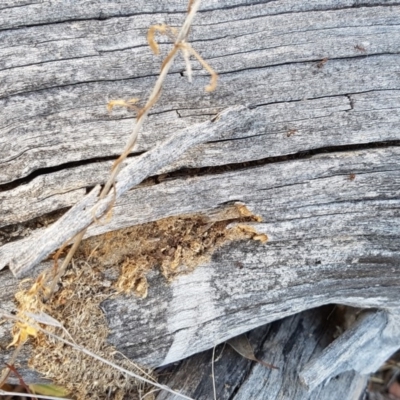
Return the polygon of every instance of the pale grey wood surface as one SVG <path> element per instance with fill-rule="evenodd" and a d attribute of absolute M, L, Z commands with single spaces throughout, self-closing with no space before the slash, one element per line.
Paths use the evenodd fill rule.
<path fill-rule="evenodd" d="M 191 32 L 191 43 L 220 75 L 217 92 L 204 93 L 209 77 L 194 63 L 194 83 L 190 85 L 184 76 L 184 60 L 178 60 L 168 78 L 161 98 L 154 110 L 129 161 L 134 163 L 140 154 L 153 148 L 172 134 L 208 120 L 228 107 L 241 105 L 228 130 L 214 121 L 214 138 L 189 150 L 176 162 L 154 172 L 156 176 L 118 200 L 111 223 L 90 227 L 89 236 L 174 215 L 203 213 L 210 214 L 240 200 L 264 220 L 255 228 L 271 238 L 267 246 L 254 242 L 231 243 L 218 251 L 210 262 L 168 286 L 156 271 L 151 274 L 148 299 L 122 298 L 103 304 L 112 332 L 109 340 L 127 355 L 148 365 L 163 365 L 207 349 L 239 333 L 313 307 L 334 302 L 358 306 L 396 309 L 399 305 L 400 83 L 400 5 L 397 1 L 369 0 L 312 1 L 282 0 L 261 2 L 205 0 Z M 165 22 L 177 27 L 183 20 L 187 2 L 127 2 L 98 0 L 84 3 L 17 0 L 2 2 L 0 12 L 0 229 L 18 229 L 18 223 L 77 204 L 92 187 L 105 181 L 112 161 L 122 148 L 132 128 L 134 114 L 118 108 L 110 115 L 105 106 L 110 99 L 140 97 L 144 102 L 162 63 L 152 55 L 145 41 L 148 25 Z M 22 250 L 34 247 L 41 232 L 31 225 L 20 237 L 0 247 L 0 269 L 19 257 Z M 0 302 L 10 308 L 17 282 L 6 268 L 0 272 Z M 161 39 L 164 54 L 167 48 L 166 39 Z M 377 346 L 385 342 L 376 337 Z"/>
<path fill-rule="evenodd" d="M 400 329 L 399 324 L 399 309 L 393 309 L 388 312 L 383 310 L 367 312 L 363 313 L 351 327 L 319 355 L 313 358 L 309 363 L 305 365 L 300 373 L 300 379 L 309 389 L 314 389 L 326 380 L 331 378 L 343 372 L 354 370 L 362 374 L 367 375 L 378 370 L 384 361 L 390 358 L 400 348 L 400 341 L 398 333 Z M 376 341 L 377 336 L 380 340 Z"/>
<path fill-rule="evenodd" d="M 179 118 L 180 110 L 194 109 L 197 118 L 204 121 L 208 117 L 197 110 L 206 108 L 209 114 L 234 104 L 258 105 L 384 90 L 399 89 L 400 79 L 398 74 L 399 28 L 399 6 L 381 6 L 276 15 L 268 15 L 270 2 L 255 6 L 201 13 L 192 32 L 193 45 L 220 74 L 219 91 L 204 95 L 203 86 L 208 79 L 202 71 L 196 72 L 196 84 L 191 85 L 178 74 L 185 69 L 182 61 L 176 64 L 166 84 L 164 94 L 154 110 L 153 122 L 145 127 L 138 151 L 148 149 L 155 141 L 167 136 L 179 126 L 183 127 L 187 118 Z M 145 42 L 145 33 L 149 23 L 165 21 L 174 25 L 182 20 L 182 14 L 150 14 L 99 21 L 68 22 L 49 26 L 50 33 L 41 26 L 34 26 L 15 31 L 0 31 L 0 42 L 4 43 L 3 55 L 11 64 L 0 71 L 1 89 L 2 150 L 2 183 L 24 177 L 36 170 L 72 162 L 119 154 L 132 124 L 132 117 L 127 113 L 108 115 L 105 105 L 110 98 L 145 97 L 159 70 L 160 63 L 151 53 Z M 325 57 L 331 58 L 322 68 L 318 68 L 318 62 Z M 117 121 L 118 116 L 129 120 Z M 73 54 L 65 55 L 62 49 Z"/>
<path fill-rule="evenodd" d="M 267 164 L 263 166 L 241 169 L 191 178 L 181 178 L 146 187 L 129 192 L 116 203 L 112 219 L 109 224 L 99 224 L 91 227 L 88 236 L 173 215 L 206 213 L 225 204 L 237 201 L 245 203 L 256 215 L 260 215 L 266 222 L 277 222 L 279 227 L 264 228 L 265 232 L 274 240 L 274 230 L 281 235 L 296 235 L 304 239 L 305 229 L 311 229 L 316 237 L 327 236 L 334 233 L 335 228 L 356 236 L 380 231 L 396 235 L 398 214 L 399 172 L 400 147 L 390 147 L 382 149 L 366 150 L 320 155 L 300 160 Z M 38 253 L 38 234 L 21 242 L 13 242 L 0 248 L 2 266 L 12 263 L 16 271 L 34 256 L 38 261 L 76 233 L 79 226 L 83 228 L 92 217 L 91 210 L 84 207 L 94 204 L 96 194 L 92 193 L 70 216 L 66 215 L 45 233 L 41 242 L 47 248 L 41 257 Z M 326 225 L 322 220 L 337 221 L 332 225 Z M 351 174 L 356 176 L 351 181 Z M 298 234 L 292 231 L 297 228 Z M 371 217 L 374 223 L 370 224 Z"/>

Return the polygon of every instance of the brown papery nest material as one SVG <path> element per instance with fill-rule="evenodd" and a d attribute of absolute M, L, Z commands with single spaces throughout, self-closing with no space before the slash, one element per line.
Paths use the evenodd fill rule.
<path fill-rule="evenodd" d="M 252 226 L 245 226 L 245 222 L 256 222 L 260 219 L 253 215 L 241 204 L 226 209 L 211 219 L 200 215 L 168 218 L 112 232 L 85 240 L 73 263 L 68 269 L 60 281 L 58 290 L 48 301 L 44 303 L 45 288 L 41 283 L 43 278 L 36 281 L 34 285 L 30 282 L 25 281 L 16 296 L 21 312 L 26 311 L 35 312 L 44 311 L 60 322 L 66 329 L 76 343 L 125 368 L 140 374 L 151 374 L 151 370 L 145 370 L 123 357 L 114 347 L 107 344 L 108 329 L 106 319 L 100 307 L 101 302 L 120 293 L 133 293 L 141 297 L 148 296 L 148 286 L 147 275 L 151 269 L 158 267 L 168 282 L 182 274 L 190 273 L 195 267 L 208 261 L 214 251 L 228 241 L 255 239 L 265 243 L 267 236 L 258 234 Z M 30 362 L 30 366 L 59 385 L 68 389 L 76 399 L 97 399 L 108 398 L 121 399 L 128 394 L 130 399 L 139 398 L 148 388 L 110 367 L 39 332 L 34 341 L 34 349 Z M 65 335 L 60 328 L 47 328 L 60 335 Z M 232 228 L 226 227 L 233 222 L 239 222 Z M 55 272 L 48 271 L 47 275 Z"/>

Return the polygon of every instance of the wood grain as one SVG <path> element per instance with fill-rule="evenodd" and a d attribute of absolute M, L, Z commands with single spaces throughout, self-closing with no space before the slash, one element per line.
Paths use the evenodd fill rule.
<path fill-rule="evenodd" d="M 236 103 L 253 106 L 378 91 L 400 89 L 398 60 L 399 44 L 399 14 L 397 6 L 380 6 L 304 13 L 308 18 L 298 18 L 295 13 L 254 17 L 253 7 L 243 7 L 250 15 L 243 14 L 239 20 L 223 10 L 202 14 L 192 33 L 193 45 L 220 74 L 219 90 L 211 94 L 205 94 L 203 88 L 207 79 L 203 71 L 195 70 L 196 86 L 191 85 L 179 75 L 184 69 L 183 61 L 176 63 L 165 87 L 164 95 L 153 112 L 154 116 L 145 129 L 137 151 L 148 149 L 157 141 L 192 122 L 190 118 L 179 118 L 179 111 L 205 109 L 212 114 Z M 42 38 L 48 33 L 43 26 L 25 28 L 14 35 L 24 36 L 19 51 L 14 36 L 7 31 L 0 32 L 2 41 L 14 40 L 10 48 L 11 54 L 3 53 L 10 64 L 0 72 L 0 78 L 3 84 L 0 90 L 0 117 L 3 122 L 1 154 L 3 183 L 24 177 L 34 171 L 67 163 L 119 154 L 132 126 L 132 114 L 124 112 L 111 116 L 107 112 L 105 106 L 109 99 L 138 97 L 143 99 L 159 70 L 160 65 L 145 44 L 145 32 L 151 21 L 160 21 L 156 15 L 138 16 L 100 21 L 87 21 L 58 24 L 50 26 L 52 40 Z M 168 14 L 168 23 L 177 24 L 183 17 Z M 322 68 L 318 68 L 318 62 L 325 58 L 330 59 Z M 208 117 L 197 113 L 198 123 L 203 121 Z M 357 49 L 357 45 L 365 48 L 365 52 Z M 27 52 L 27 46 L 37 50 Z M 63 51 L 70 51 L 70 55 L 63 55 Z"/>
<path fill-rule="evenodd" d="M 178 59 L 167 79 L 160 101 L 153 111 L 127 164 L 132 165 L 154 153 L 161 142 L 179 132 L 195 133 L 199 123 L 213 132 L 181 155 L 138 176 L 150 178 L 118 199 L 111 223 L 90 227 L 87 237 L 176 215 L 211 215 L 239 201 L 264 220 L 253 227 L 270 237 L 266 246 L 254 241 L 233 242 L 218 250 L 207 264 L 167 285 L 156 269 L 149 274 L 149 298 L 122 297 L 103 303 L 111 331 L 109 341 L 130 358 L 151 366 L 165 365 L 206 350 L 238 334 L 288 316 L 289 331 L 300 324 L 298 313 L 330 303 L 382 309 L 389 321 L 399 306 L 400 112 L 400 6 L 397 0 L 351 0 L 302 2 L 287 0 L 253 2 L 248 0 L 204 1 L 189 37 L 192 45 L 219 74 L 218 90 L 210 94 L 203 91 L 210 77 L 193 61 L 194 83 L 187 83 L 184 60 Z M 0 4 L 0 224 L 3 243 L 0 247 L 0 269 L 34 253 L 43 239 L 44 229 L 34 227 L 33 219 L 83 202 L 88 192 L 105 181 L 112 163 L 123 147 L 134 123 L 134 113 L 123 109 L 105 110 L 109 99 L 139 97 L 143 103 L 155 81 L 162 61 L 151 54 L 145 39 L 149 25 L 163 22 L 179 27 L 186 11 L 186 2 L 122 1 L 65 2 L 10 0 Z M 385 324 L 368 346 L 356 337 L 370 326 L 361 323 L 320 353 L 304 372 L 311 387 L 341 371 L 349 358 L 340 358 L 337 366 L 329 361 L 342 352 L 353 358 L 352 368 L 366 374 L 366 366 L 377 366 L 389 349 L 397 348 L 398 325 Z M 18 284 L 7 268 L 0 271 L 0 303 L 8 309 L 15 307 L 11 298 Z M 254 370 L 235 394 L 235 398 L 257 397 L 261 372 Z M 338 388 L 333 381 L 308 395 L 297 384 L 292 387 L 299 399 L 323 398 Z M 349 387 L 348 399 L 366 383 L 357 373 L 348 373 L 339 378 Z M 280 378 L 269 376 L 271 389 L 275 381 L 283 383 L 301 370 L 286 360 L 288 368 Z M 363 353 L 372 354 L 372 344 L 382 349 L 373 364 Z M 229 107 L 235 107 L 228 120 L 214 118 Z M 165 38 L 159 38 L 163 55 L 170 46 Z M 304 337 L 305 355 L 315 342 Z M 310 311 L 308 326 L 318 325 Z M 38 378 L 21 368 L 33 381 Z"/>

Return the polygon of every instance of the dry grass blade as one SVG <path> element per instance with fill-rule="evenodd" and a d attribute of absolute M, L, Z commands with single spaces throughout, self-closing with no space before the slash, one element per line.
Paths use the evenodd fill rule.
<path fill-rule="evenodd" d="M 22 348 L 23 343 L 20 343 L 15 349 L 8 363 L 8 364 L 13 365 L 15 362 Z M 11 369 L 6 369 L 0 378 L 0 387 L 5 383 L 11 371 L 9 370 Z"/>
<path fill-rule="evenodd" d="M 100 194 L 99 198 L 104 199 L 110 191 L 115 182 L 116 177 L 120 171 L 123 162 L 132 150 L 137 140 L 141 128 L 147 116 L 150 109 L 157 101 L 161 93 L 162 86 L 182 41 L 187 37 L 192 21 L 200 5 L 200 0 L 189 3 L 189 11 L 186 19 L 176 39 L 175 46 L 169 54 L 164 62 L 159 76 L 144 108 L 139 113 L 132 133 L 122 153 L 114 164 L 109 178 Z M 64 272 L 66 268 L 76 251 L 86 231 L 85 229 L 73 239 L 74 243 L 60 269 L 60 273 Z M 156 43 L 154 40 L 154 35 L 157 30 L 164 32 L 167 29 L 163 26 L 157 26 L 149 29 L 149 43 Z M 56 280 L 53 280 L 51 287 L 51 293 L 54 289 Z M 153 51 L 158 52 L 158 46 L 154 45 L 152 47 Z"/>
<path fill-rule="evenodd" d="M 28 394 L 32 394 L 31 390 L 30 389 L 14 366 L 7 363 L 5 364 L 10 371 L 12 371 L 19 381 L 20 385 Z M 36 397 L 33 398 L 36 399 Z"/>
<path fill-rule="evenodd" d="M 153 381 L 136 374 L 121 367 L 103 358 L 81 346 L 77 345 L 58 336 L 51 333 L 44 329 L 38 328 L 40 331 L 54 338 L 59 340 L 68 345 L 96 359 L 119 370 L 127 375 L 146 383 L 155 386 L 160 389 L 167 391 L 179 397 L 190 400 L 195 400 L 182 394 L 181 394 L 173 390 L 166 386 L 158 384 Z"/>
<path fill-rule="evenodd" d="M 49 286 L 48 298 L 53 292 L 54 292 L 58 281 L 60 278 L 64 273 L 69 264 L 72 259 L 72 258 L 79 246 L 86 232 L 86 229 L 84 229 L 74 237 L 73 241 L 74 241 L 73 245 L 69 251 L 60 268 L 57 274 L 53 279 Z"/>
<path fill-rule="evenodd" d="M 210 84 L 205 87 L 205 90 L 208 92 L 214 91 L 216 89 L 218 76 L 217 74 L 208 64 L 188 43 L 185 43 L 181 46 L 183 46 L 183 51 L 187 50 L 189 52 L 194 55 L 203 67 L 205 69 L 209 72 L 211 76 L 211 80 Z"/>
<path fill-rule="evenodd" d="M 73 400 L 71 399 L 56 397 L 41 395 L 32 394 L 15 392 L 11 392 L 5 391 L 0 389 L 0 395 L 5 396 L 9 396 L 14 397 L 12 396 L 19 397 L 37 399 L 59 400 Z"/>
<path fill-rule="evenodd" d="M 132 133 L 121 155 L 115 164 L 114 164 L 112 172 L 108 180 L 105 185 L 100 197 L 105 196 L 109 191 L 115 180 L 115 178 L 119 172 L 120 166 L 123 161 L 131 151 L 137 140 L 138 134 L 150 109 L 158 99 L 161 92 L 162 86 L 171 66 L 176 54 L 176 48 L 187 36 L 194 17 L 200 5 L 200 0 L 196 0 L 191 5 L 190 10 L 184 22 L 180 31 L 177 36 L 174 48 L 167 57 L 168 61 L 164 62 L 158 78 L 146 104 L 142 112 L 138 117 Z M 155 31 L 160 27 L 159 26 L 151 31 L 150 37 L 154 36 Z M 159 29 L 164 30 L 164 27 Z"/>

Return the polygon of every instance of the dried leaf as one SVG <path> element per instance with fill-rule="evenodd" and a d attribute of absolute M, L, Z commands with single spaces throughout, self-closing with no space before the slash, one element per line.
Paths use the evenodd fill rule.
<path fill-rule="evenodd" d="M 111 112 L 113 108 L 117 106 L 135 109 L 137 111 L 138 111 L 138 107 L 134 105 L 140 100 L 137 98 L 132 98 L 127 101 L 123 100 L 112 100 L 108 102 L 107 106 L 107 110 L 110 112 Z"/>
<path fill-rule="evenodd" d="M 25 343 L 29 336 L 37 337 L 37 330 L 33 327 L 25 323 L 20 323 L 19 321 L 16 325 L 16 327 L 20 329 L 19 330 L 16 334 L 13 335 L 13 341 L 7 346 L 10 347 L 24 343 Z"/>
<path fill-rule="evenodd" d="M 70 393 L 64 388 L 56 385 L 50 384 L 30 384 L 28 385 L 30 389 L 34 394 L 64 398 Z"/>
<path fill-rule="evenodd" d="M 247 338 L 246 333 L 241 335 L 233 338 L 227 341 L 228 344 L 239 354 L 243 357 L 250 360 L 255 361 L 268 368 L 275 369 L 280 369 L 272 364 L 265 363 L 264 361 L 260 360 L 255 357 L 253 349 Z"/>

